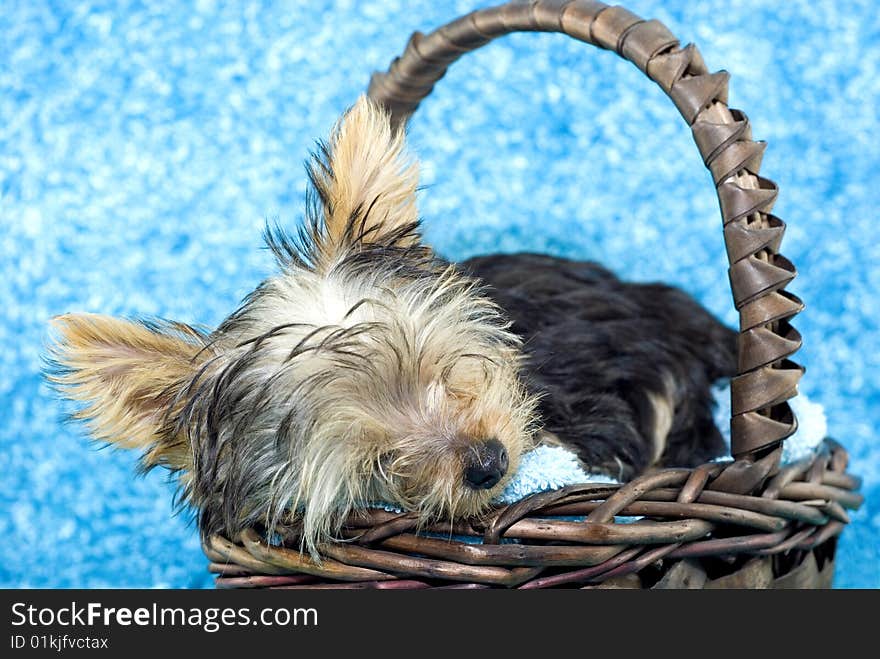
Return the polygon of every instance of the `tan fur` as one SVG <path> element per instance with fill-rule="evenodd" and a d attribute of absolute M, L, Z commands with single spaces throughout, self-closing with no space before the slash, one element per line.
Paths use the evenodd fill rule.
<path fill-rule="evenodd" d="M 672 423 L 674 411 L 670 405 L 667 398 L 649 391 L 647 396 L 652 406 L 654 415 L 654 425 L 652 429 L 653 448 L 651 464 L 655 464 L 659 462 L 665 450 L 668 433 Z"/>
<path fill-rule="evenodd" d="M 650 392 L 646 394 L 653 409 L 653 425 L 652 430 L 653 448 L 651 464 L 659 464 L 666 449 L 668 436 L 675 416 L 675 400 L 673 395 L 674 383 L 667 380 L 665 391 L 661 393 Z"/>
<path fill-rule="evenodd" d="M 73 416 L 86 421 L 94 438 L 122 447 L 143 450 L 145 466 L 163 465 L 176 470 L 191 468 L 192 454 L 183 443 L 166 435 L 165 421 L 174 411 L 174 399 L 195 374 L 196 357 L 205 345 L 198 334 L 187 325 L 175 324 L 166 332 L 154 331 L 140 324 L 97 314 L 66 314 L 52 319 L 52 325 L 59 335 L 50 355 L 61 368 L 59 372 L 49 376 L 50 381 L 64 388 L 68 397 L 85 405 Z"/>
<path fill-rule="evenodd" d="M 392 130 L 386 111 L 365 96 L 361 96 L 356 103 L 340 120 L 334 128 L 328 147 L 330 153 L 329 170 L 322 167 L 313 167 L 312 172 L 318 186 L 329 193 L 324 208 L 326 240 L 323 250 L 327 258 L 332 258 L 338 249 L 348 247 L 345 236 L 347 226 L 355 211 L 365 213 L 366 222 L 362 228 L 363 240 L 374 241 L 383 233 L 405 225 L 416 223 L 418 219 L 415 195 L 418 183 L 418 167 L 416 161 L 409 159 L 404 152 L 404 135 L 402 129 Z"/>

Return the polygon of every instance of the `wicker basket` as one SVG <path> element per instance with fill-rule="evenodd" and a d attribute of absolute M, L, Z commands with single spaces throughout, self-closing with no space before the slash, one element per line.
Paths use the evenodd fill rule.
<path fill-rule="evenodd" d="M 625 587 L 630 588 L 830 588 L 837 537 L 849 520 L 845 510 L 860 507 L 859 479 L 846 473 L 847 453 L 830 439 L 814 457 L 782 467 L 782 443 L 797 427 L 787 400 L 796 395 L 802 368 L 787 358 L 800 347 L 801 337 L 788 321 L 803 308 L 800 300 L 783 289 L 797 275 L 794 266 L 778 252 L 785 224 L 770 213 L 778 186 L 757 174 L 765 144 L 752 141 L 747 115 L 726 105 L 728 73 L 710 73 L 694 45 L 682 46 L 663 24 L 590 0 L 531 0 L 475 11 L 427 35 L 416 32 L 387 72 L 373 75 L 368 94 L 389 109 L 395 122 L 404 123 L 454 60 L 497 37 L 520 31 L 558 32 L 615 52 L 634 64 L 667 93 L 687 122 L 716 187 L 721 207 L 733 297 L 740 316 L 738 375 L 732 381 L 732 461 L 656 471 L 623 485 L 583 484 L 530 496 L 478 519 L 442 524 L 417 532 L 416 516 L 373 509 L 352 517 L 343 530 L 349 541 L 323 545 L 319 563 L 299 552 L 295 528 L 279 544 L 267 544 L 258 530 L 249 530 L 233 541 L 215 535 L 203 543 L 218 587 L 349 588 Z M 642 516 L 634 523 L 616 523 L 615 516 Z"/>

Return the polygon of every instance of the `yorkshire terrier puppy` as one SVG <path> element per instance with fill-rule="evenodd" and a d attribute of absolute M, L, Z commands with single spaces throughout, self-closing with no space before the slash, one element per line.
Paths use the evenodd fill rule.
<path fill-rule="evenodd" d="M 210 334 L 180 323 L 131 321 L 90 314 L 57 316 L 51 380 L 80 405 L 75 416 L 86 421 L 95 439 L 142 451 L 145 470 L 161 464 L 177 473 L 185 500 L 198 510 L 201 533 L 234 536 L 252 525 L 271 532 L 284 522 L 301 524 L 303 548 L 316 553 L 319 543 L 335 536 L 348 513 L 370 502 L 383 501 L 418 512 L 425 521 L 481 514 L 504 487 L 526 449 L 548 437 L 576 451 L 586 468 L 629 477 L 653 465 L 694 465 L 725 450 L 711 415 L 710 382 L 734 373 L 735 335 L 685 294 L 665 286 L 624 284 L 599 266 L 536 255 L 495 255 L 450 265 L 420 241 L 416 201 L 417 165 L 405 155 L 403 132 L 393 131 L 385 112 L 363 97 L 340 121 L 308 168 L 313 187 L 305 226 L 295 238 L 276 230 L 267 231 L 267 242 L 278 262 L 279 272 L 262 283 Z"/>

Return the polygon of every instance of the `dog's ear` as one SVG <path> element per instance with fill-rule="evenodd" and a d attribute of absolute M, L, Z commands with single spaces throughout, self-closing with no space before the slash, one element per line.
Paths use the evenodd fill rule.
<path fill-rule="evenodd" d="M 49 353 L 50 371 L 46 376 L 69 398 L 82 405 L 73 417 L 85 420 L 94 438 L 123 448 L 140 449 L 143 453 L 142 461 L 145 468 L 161 465 L 176 470 L 190 471 L 192 466 L 191 449 L 177 431 L 174 415 L 183 405 L 180 395 L 193 379 L 205 349 L 205 335 L 187 325 L 165 322 L 133 322 L 94 314 L 67 314 L 51 320 L 58 335 Z"/>
<path fill-rule="evenodd" d="M 315 237 L 322 256 L 329 257 L 358 243 L 411 244 L 418 242 L 418 214 L 416 202 L 418 179 L 418 164 L 405 154 L 403 128 L 392 128 L 387 111 L 364 95 L 337 123 L 328 143 L 322 145 L 321 152 L 310 164 L 310 175 L 319 199 L 322 224 Z"/>

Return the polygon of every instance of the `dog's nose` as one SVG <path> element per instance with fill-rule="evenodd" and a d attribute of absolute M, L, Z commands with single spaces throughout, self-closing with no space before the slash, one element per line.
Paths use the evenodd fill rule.
<path fill-rule="evenodd" d="M 503 445 L 497 439 L 489 439 L 474 446 L 466 453 L 464 478 L 466 485 L 473 489 L 489 489 L 496 485 L 507 472 L 508 464 L 508 455 Z"/>

